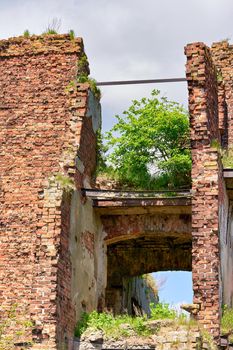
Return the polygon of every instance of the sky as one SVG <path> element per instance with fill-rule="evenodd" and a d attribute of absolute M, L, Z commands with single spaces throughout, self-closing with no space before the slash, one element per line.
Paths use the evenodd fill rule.
<path fill-rule="evenodd" d="M 55 17 L 61 20 L 60 34 L 73 29 L 76 35 L 83 38 L 87 55 L 89 60 L 92 77 L 99 81 L 185 77 L 185 65 L 184 46 L 188 43 L 200 41 L 209 45 L 213 42 L 227 39 L 233 40 L 233 0 L 228 0 L 69 0 L 0 0 L 0 39 L 21 35 L 27 28 L 31 33 L 41 34 Z M 156 85 L 144 85 L 108 87 L 102 87 L 102 109 L 103 131 L 109 130 L 114 123 L 114 115 L 119 114 L 130 106 L 132 100 L 148 96 L 153 88 L 160 89 L 162 95 L 180 103 L 187 107 L 187 87 L 185 82 Z M 167 273 L 166 300 L 171 302 L 190 301 L 191 291 L 191 281 L 190 274 L 180 273 L 178 275 Z M 173 301 L 176 287 L 182 293 L 187 289 L 187 294 L 182 294 Z M 180 293 L 176 292 L 176 296 Z"/>
<path fill-rule="evenodd" d="M 157 282 L 158 286 L 158 290 L 159 298 L 160 302 L 166 302 L 173 306 L 177 306 L 183 304 L 192 303 L 193 296 L 192 285 L 192 273 L 185 271 L 170 271 L 166 272 L 161 272 L 153 273 L 153 276 Z"/>

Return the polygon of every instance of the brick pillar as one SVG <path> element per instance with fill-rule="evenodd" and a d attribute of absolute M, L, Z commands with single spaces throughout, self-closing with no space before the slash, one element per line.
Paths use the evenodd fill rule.
<path fill-rule="evenodd" d="M 219 129 L 221 140 L 221 145 L 225 150 L 228 146 L 228 115 L 225 90 L 225 85 L 221 80 L 218 84 L 218 105 L 219 125 Z"/>
<path fill-rule="evenodd" d="M 232 91 L 233 75 L 233 67 L 232 63 L 233 53 L 233 45 L 230 45 L 227 40 L 222 40 L 224 41 L 218 42 L 213 44 L 211 48 L 211 53 L 213 61 L 218 70 L 218 80 L 223 81 L 224 87 L 225 108 L 227 109 L 227 119 L 225 123 L 225 130 L 228 130 L 228 134 L 224 136 L 227 141 L 227 145 L 232 146 L 233 144 L 233 95 Z"/>
<path fill-rule="evenodd" d="M 34 322 L 34 349 L 52 350 L 72 337 L 76 321 L 74 306 L 71 299 L 71 286 L 72 270 L 69 247 L 70 202 L 73 189 L 79 190 L 83 183 L 90 184 L 95 166 L 95 153 L 96 137 L 90 116 L 92 95 L 88 83 L 76 84 L 78 70 L 88 73 L 88 68 L 85 59 L 82 38 L 71 39 L 69 35 L 46 35 L 27 38 L 21 37 L 0 41 L 0 138 L 1 142 L 0 155 L 0 227 L 1 239 L 0 254 L 1 258 L 0 273 L 0 305 L 8 307 L 17 301 L 19 309 Z M 81 57 L 82 68 L 78 63 Z"/>
<path fill-rule="evenodd" d="M 211 58 L 210 51 L 203 43 L 195 43 L 186 46 L 185 51 L 187 58 L 187 63 L 186 70 L 188 83 L 189 97 L 189 107 L 191 127 L 191 136 L 192 158 L 193 162 L 192 171 L 192 235 L 193 239 L 192 248 L 192 264 L 194 299 L 194 303 L 199 304 L 200 308 L 197 318 L 211 333 L 217 341 L 219 337 L 220 325 L 220 263 L 219 240 L 218 200 L 219 192 L 219 181 L 221 181 L 221 170 L 219 167 L 217 150 L 211 147 L 212 142 L 220 142 L 218 115 L 218 102 L 217 81 L 216 72 Z"/>

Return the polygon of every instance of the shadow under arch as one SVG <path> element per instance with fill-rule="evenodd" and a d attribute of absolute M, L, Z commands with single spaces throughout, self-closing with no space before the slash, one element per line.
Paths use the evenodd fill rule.
<path fill-rule="evenodd" d="M 191 235 L 187 233 L 186 235 L 182 235 L 181 237 L 161 234 L 162 235 L 142 235 L 139 237 L 126 240 L 121 240 L 112 244 L 109 244 L 107 250 L 108 266 L 106 296 L 105 306 L 116 314 L 123 312 L 124 287 L 124 280 L 133 277 L 153 272 L 162 271 L 192 271 L 192 240 Z"/>

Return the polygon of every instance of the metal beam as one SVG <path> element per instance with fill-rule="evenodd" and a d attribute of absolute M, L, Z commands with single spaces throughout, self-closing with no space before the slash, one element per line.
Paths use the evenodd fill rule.
<path fill-rule="evenodd" d="M 185 78 L 168 78 L 166 79 L 160 79 L 134 80 L 113 81 L 97 82 L 96 85 L 99 86 L 106 86 L 123 85 L 127 85 L 142 84 L 161 83 L 170 83 L 181 82 L 185 82 L 188 80 Z"/>

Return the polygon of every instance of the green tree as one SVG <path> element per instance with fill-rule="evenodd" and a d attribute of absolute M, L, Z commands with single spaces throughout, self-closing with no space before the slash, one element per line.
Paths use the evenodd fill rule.
<path fill-rule="evenodd" d="M 187 112 L 177 103 L 169 101 L 164 97 L 159 98 L 159 90 L 153 90 L 150 98 L 142 98 L 140 101 L 134 100 L 128 110 L 123 112 L 123 117 L 116 116 L 117 122 L 110 131 L 106 135 L 108 149 L 107 162 L 110 166 L 111 172 L 122 182 L 137 188 L 149 189 L 176 188 L 182 186 L 189 186 L 190 182 L 191 158 L 189 146 L 189 120 Z"/>

